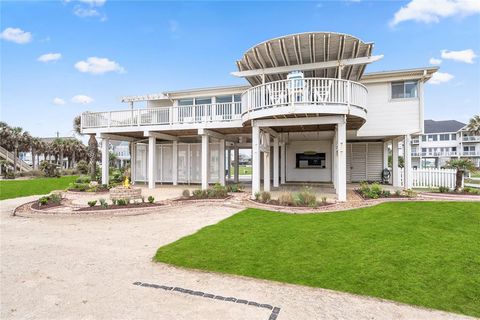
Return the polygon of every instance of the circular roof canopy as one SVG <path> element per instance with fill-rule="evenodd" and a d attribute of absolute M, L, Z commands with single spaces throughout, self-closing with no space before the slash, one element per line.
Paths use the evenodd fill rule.
<path fill-rule="evenodd" d="M 342 72 L 341 78 L 351 80 L 357 81 L 361 78 L 366 66 L 370 62 L 348 64 L 343 68 L 338 68 L 341 61 L 358 58 L 371 57 L 373 46 L 372 42 L 366 43 L 360 39 L 347 34 L 327 32 L 308 32 L 296 34 L 288 35 L 268 40 L 256 45 L 248 50 L 240 60 L 236 61 L 239 71 L 257 70 L 270 68 L 311 64 L 312 68 L 302 70 L 306 77 L 318 77 L 339 78 L 338 72 Z M 280 72 L 276 73 L 265 74 L 266 81 L 272 81 L 285 79 L 288 72 Z M 257 85 L 263 82 L 261 75 L 250 75 L 244 77 L 253 85 Z M 334 63 L 313 65 L 320 62 L 339 62 L 336 64 Z"/>

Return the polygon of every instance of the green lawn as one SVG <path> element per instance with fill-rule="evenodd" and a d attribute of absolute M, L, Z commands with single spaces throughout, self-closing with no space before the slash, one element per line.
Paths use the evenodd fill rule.
<path fill-rule="evenodd" d="M 77 176 L 64 176 L 59 178 L 37 178 L 25 180 L 4 180 L 0 181 L 0 200 L 32 195 L 39 195 L 46 194 L 54 190 L 62 190 L 66 188 L 70 183 L 76 180 Z"/>
<path fill-rule="evenodd" d="M 245 210 L 212 226 L 205 227 L 198 232 L 159 249 L 153 260 L 180 266 L 330 289 L 389 299 L 416 305 L 476 316 L 480 316 L 480 204 L 463 202 L 397 202 L 381 204 L 373 207 L 334 213 L 295 215 L 277 213 L 254 209 Z"/>
<path fill-rule="evenodd" d="M 252 167 L 250 166 L 239 166 L 239 175 L 251 175 L 252 173 Z M 234 175 L 235 169 L 232 165 L 231 170 L 233 176 L 233 173 Z"/>

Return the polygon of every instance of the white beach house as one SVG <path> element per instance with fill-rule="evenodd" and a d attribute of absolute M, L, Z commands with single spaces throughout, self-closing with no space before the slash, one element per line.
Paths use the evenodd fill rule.
<path fill-rule="evenodd" d="M 225 183 L 226 160 L 232 149 L 237 160 L 239 149 L 252 149 L 252 193 L 293 182 L 322 182 L 333 185 L 339 201 L 346 201 L 347 182 L 380 180 L 388 158 L 388 146 L 392 145 L 393 161 L 392 184 L 399 187 L 398 144 L 401 140 L 406 147 L 405 167 L 411 167 L 411 135 L 423 133 L 423 100 L 424 84 L 438 68 L 434 67 L 369 73 L 364 73 L 367 65 L 381 59 L 382 55 L 373 55 L 373 43 L 363 41 L 351 35 L 328 32 L 306 32 L 268 40 L 250 48 L 236 63 L 238 70 L 231 74 L 246 79 L 245 85 L 171 91 L 148 95 L 123 97 L 122 101 L 128 104 L 125 109 L 111 112 L 83 112 L 82 117 L 82 131 L 86 134 L 93 134 L 102 139 L 102 163 L 107 163 L 109 138 L 132 142 L 132 176 L 135 181 L 148 181 L 149 188 L 154 188 L 156 183 L 200 183 L 203 189 L 213 182 Z M 108 182 L 108 166 L 102 168 L 103 183 Z M 135 108 L 135 102 L 146 102 L 146 108 Z M 405 186 L 409 185 L 409 169 L 404 175 Z M 233 179 L 238 182 L 238 169 Z"/>

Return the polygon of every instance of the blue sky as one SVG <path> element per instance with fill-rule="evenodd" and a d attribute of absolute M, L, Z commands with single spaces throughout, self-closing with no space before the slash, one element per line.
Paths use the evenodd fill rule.
<path fill-rule="evenodd" d="M 439 83 L 426 85 L 425 104 L 425 118 L 467 120 L 475 113 L 480 113 L 480 63 L 480 10 L 480 0 L 346 1 L 308 2 L 185 2 L 89 0 L 71 1 L 1 1 L 1 8 L 1 99 L 1 120 L 22 127 L 37 136 L 53 136 L 57 130 L 63 135 L 71 135 L 72 118 L 85 110 L 98 111 L 119 109 L 129 107 L 120 102 L 120 96 L 153 93 L 178 89 L 243 83 L 242 79 L 235 78 L 228 73 L 236 69 L 234 62 L 250 47 L 261 41 L 286 34 L 309 31 L 331 31 L 348 33 L 367 41 L 375 42 L 374 54 L 384 54 L 385 58 L 369 66 L 367 72 L 429 66 L 431 58 L 441 59 Z"/>

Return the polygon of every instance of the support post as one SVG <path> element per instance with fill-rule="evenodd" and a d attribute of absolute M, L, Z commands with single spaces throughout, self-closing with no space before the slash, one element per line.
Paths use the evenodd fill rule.
<path fill-rule="evenodd" d="M 338 162 L 338 171 L 337 178 L 338 176 L 337 187 L 337 193 L 339 201 L 344 202 L 347 200 L 346 191 L 346 120 L 345 118 L 341 123 L 337 124 L 337 130 Z"/>
<path fill-rule="evenodd" d="M 220 143 L 219 150 L 219 182 L 223 187 L 225 184 L 225 179 L 226 175 L 225 168 L 225 141 L 224 139 L 220 139 L 219 142 Z"/>
<path fill-rule="evenodd" d="M 232 153 L 232 149 L 230 148 L 228 148 L 227 153 L 227 160 L 226 169 L 228 173 L 228 180 L 231 180 L 231 167 L 232 157 L 231 159 Z"/>
<path fill-rule="evenodd" d="M 156 139 L 153 135 L 148 138 L 149 145 L 148 143 L 148 188 L 150 189 L 154 189 L 155 187 L 155 177 L 156 147 Z"/>
<path fill-rule="evenodd" d="M 178 183 L 178 141 L 173 141 L 172 150 L 172 158 L 173 162 L 172 163 L 172 181 L 173 185 L 177 185 Z"/>
<path fill-rule="evenodd" d="M 260 129 L 254 122 L 252 125 L 252 198 L 255 198 L 255 193 L 260 192 Z"/>
<path fill-rule="evenodd" d="M 392 143 L 392 185 L 395 187 L 400 187 L 399 171 L 398 162 L 398 140 L 393 138 Z"/>
<path fill-rule="evenodd" d="M 109 181 L 109 139 L 107 138 L 103 138 L 101 144 L 102 165 L 102 184 L 108 185 Z"/>
<path fill-rule="evenodd" d="M 283 142 L 281 144 L 281 157 L 280 162 L 281 172 L 280 177 L 281 175 L 281 184 L 285 184 L 286 182 L 286 144 L 287 143 Z"/>
<path fill-rule="evenodd" d="M 278 137 L 275 137 L 274 139 L 273 152 L 273 187 L 279 187 L 279 141 Z"/>
<path fill-rule="evenodd" d="M 411 135 L 407 134 L 404 138 L 404 185 L 405 189 L 409 189 L 412 187 L 411 174 Z"/>
<path fill-rule="evenodd" d="M 264 188 L 263 186 L 264 191 L 269 192 L 270 192 L 270 145 L 269 143 L 270 139 L 270 135 L 268 132 L 264 132 L 266 141 L 266 143 L 268 150 L 264 151 L 264 164 L 263 162 L 264 170 Z"/>
<path fill-rule="evenodd" d="M 201 176 L 202 190 L 204 190 L 208 189 L 209 166 L 209 137 L 207 134 L 203 134 L 205 135 L 202 135 L 202 140 L 201 161 Z"/>
<path fill-rule="evenodd" d="M 236 144 L 234 147 L 234 182 L 237 183 L 239 182 L 239 148 Z"/>
<path fill-rule="evenodd" d="M 338 129 L 335 125 L 333 141 L 332 143 L 333 147 L 332 154 L 332 180 L 335 190 L 337 190 L 338 174 L 338 139 L 337 137 L 338 133 Z"/>
<path fill-rule="evenodd" d="M 136 156 L 137 156 L 136 152 L 136 148 L 137 146 L 135 142 L 130 142 L 131 144 L 130 152 L 131 150 L 130 159 L 130 170 L 131 174 L 130 181 L 134 183 L 136 179 Z"/>
<path fill-rule="evenodd" d="M 388 145 L 388 141 L 384 141 L 386 142 L 383 142 L 383 167 L 382 169 L 388 168 L 388 152 L 389 154 Z"/>

